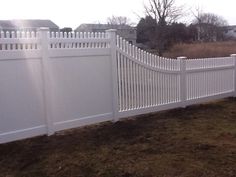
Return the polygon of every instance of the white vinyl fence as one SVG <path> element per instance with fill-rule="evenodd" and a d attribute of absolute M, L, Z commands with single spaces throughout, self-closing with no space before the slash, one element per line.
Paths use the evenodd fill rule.
<path fill-rule="evenodd" d="M 119 118 L 185 106 L 210 100 L 232 96 L 236 96 L 236 54 L 229 57 L 199 59 L 189 60 L 183 57 L 176 59 L 169 59 L 150 54 L 135 47 L 116 35 L 115 30 L 109 30 L 105 33 L 50 33 L 43 28 L 37 32 L 0 33 L 0 144 L 12 141 L 45 134 L 51 135 L 58 131 L 111 120 L 117 121 Z"/>
<path fill-rule="evenodd" d="M 118 100 L 119 104 L 118 117 L 125 117 L 160 110 L 168 109 L 178 107 L 185 107 L 185 106 L 210 100 L 227 97 L 235 95 L 235 73 L 236 69 L 235 65 L 235 55 L 228 57 L 217 58 L 195 59 L 187 60 L 186 57 L 180 57 L 177 59 L 173 59 L 163 58 L 146 52 L 141 50 L 136 47 L 129 44 L 118 36 L 117 41 L 117 50 Z"/>

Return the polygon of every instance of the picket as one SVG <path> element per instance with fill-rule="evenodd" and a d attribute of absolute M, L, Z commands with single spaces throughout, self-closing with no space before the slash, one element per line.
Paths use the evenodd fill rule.
<path fill-rule="evenodd" d="M 8 142 L 29 137 L 45 134 L 50 135 L 57 131 L 105 121 L 118 121 L 120 118 L 175 108 L 231 96 L 236 96 L 236 54 L 229 57 L 194 59 L 189 59 L 182 57 L 175 59 L 160 57 L 142 50 L 135 46 L 130 44 L 121 37 L 116 35 L 115 30 L 109 30 L 104 33 L 74 33 L 50 32 L 45 29 L 41 29 L 37 32 L 22 31 L 8 32 L 0 32 L 0 81 L 2 85 L 0 96 L 6 100 L 0 102 L 0 143 Z M 20 101 L 13 98 L 25 98 Z"/>
<path fill-rule="evenodd" d="M 175 107 L 184 107 L 191 104 L 197 103 L 201 100 L 211 100 L 226 96 L 232 96 L 235 91 L 235 56 L 215 58 L 193 59 L 186 59 L 186 57 L 180 57 L 177 59 L 170 59 L 161 57 L 148 53 L 133 46 L 124 41 L 121 37 L 117 36 L 117 55 L 116 59 L 118 64 L 118 87 L 117 89 L 119 93 L 119 117 L 125 117 L 139 114 L 146 113 L 145 109 L 150 111 L 161 110 L 161 106 L 165 105 L 164 108 L 167 109 L 173 107 L 173 103 L 177 103 Z"/>

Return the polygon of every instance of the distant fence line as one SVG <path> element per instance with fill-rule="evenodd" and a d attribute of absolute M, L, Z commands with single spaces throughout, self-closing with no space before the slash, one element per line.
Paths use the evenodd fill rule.
<path fill-rule="evenodd" d="M 115 30 L 109 30 L 104 33 L 49 33 L 47 28 L 42 28 L 37 32 L 0 32 L 0 86 L 0 143 L 3 143 L 45 134 L 51 135 L 58 131 L 106 121 L 116 121 L 120 118 L 175 108 L 231 96 L 236 96 L 236 54 L 229 57 L 196 59 L 187 60 L 185 56 L 174 59 L 163 58 L 146 52 L 130 44 L 117 35 Z"/>

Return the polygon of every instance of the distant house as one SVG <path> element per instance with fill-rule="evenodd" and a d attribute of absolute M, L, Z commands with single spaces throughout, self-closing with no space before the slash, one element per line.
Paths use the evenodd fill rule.
<path fill-rule="evenodd" d="M 232 38 L 236 39 L 236 25 L 232 26 L 228 26 L 224 27 L 224 35 L 228 38 Z"/>
<path fill-rule="evenodd" d="M 212 42 L 221 41 L 225 39 L 225 27 L 213 25 L 214 24 L 202 23 L 198 23 L 200 24 L 195 24 L 191 25 L 191 27 L 196 29 L 194 36 L 195 40 L 205 42 Z"/>
<path fill-rule="evenodd" d="M 136 30 L 137 29 L 128 25 L 121 25 L 103 24 L 82 24 L 74 30 L 76 31 L 74 32 L 104 32 L 109 29 L 115 29 L 117 30 L 117 34 L 122 37 L 128 41 L 132 44 L 136 44 L 137 35 Z"/>
<path fill-rule="evenodd" d="M 217 40 L 218 35 L 218 31 L 217 27 L 211 24 L 205 23 L 198 23 L 200 24 L 196 24 L 195 26 L 197 30 L 197 39 L 198 41 L 213 42 L 217 41 L 218 39 Z"/>
<path fill-rule="evenodd" d="M 36 31 L 41 27 L 45 27 L 49 28 L 49 30 L 53 32 L 57 32 L 59 31 L 59 27 L 53 22 L 50 20 L 0 20 L 0 30 L 3 31 L 10 31 L 8 32 L 15 31 Z"/>

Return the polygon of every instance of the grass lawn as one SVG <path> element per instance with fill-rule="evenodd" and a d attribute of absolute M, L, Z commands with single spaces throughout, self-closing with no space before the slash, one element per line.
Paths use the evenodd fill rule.
<path fill-rule="evenodd" d="M 125 120 L 115 123 L 106 123 L 63 132 L 50 137 L 44 136 L 26 140 L 0 145 L 0 176 L 5 177 L 111 177 L 198 177 L 231 177 L 236 176 L 236 100 L 232 98 L 216 102 L 188 107 L 185 109 L 178 109 L 140 116 L 136 119 L 131 119 Z"/>

